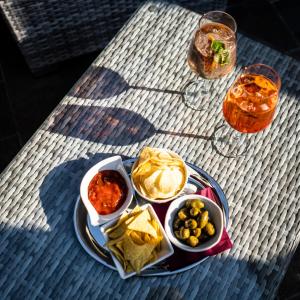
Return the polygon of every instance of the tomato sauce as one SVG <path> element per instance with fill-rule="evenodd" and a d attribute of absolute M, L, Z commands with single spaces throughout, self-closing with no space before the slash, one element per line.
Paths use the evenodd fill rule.
<path fill-rule="evenodd" d="M 104 215 L 110 214 L 114 212 L 120 208 L 124 202 L 127 196 L 128 188 L 124 179 L 119 172 L 112 170 L 105 170 L 97 173 L 93 178 L 89 184 L 88 189 L 88 196 L 90 201 L 98 213 Z"/>

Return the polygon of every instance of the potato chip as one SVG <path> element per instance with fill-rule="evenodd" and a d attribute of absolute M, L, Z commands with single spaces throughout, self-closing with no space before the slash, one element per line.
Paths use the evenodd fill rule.
<path fill-rule="evenodd" d="M 147 194 L 147 192 L 143 184 L 142 185 L 142 181 L 141 180 L 140 184 L 137 185 L 137 187 L 142 194 L 146 196 Z"/>
<path fill-rule="evenodd" d="M 163 199 L 170 198 L 178 194 L 185 184 L 187 175 L 185 165 L 181 158 L 175 154 L 172 153 L 165 150 L 155 149 L 147 147 L 141 151 L 139 159 L 136 164 L 134 169 L 132 172 L 132 178 L 135 185 L 139 192 L 146 197 L 154 199 Z"/>
<path fill-rule="evenodd" d="M 114 256 L 119 260 L 125 272 L 135 271 L 139 273 L 144 266 L 157 258 L 157 254 L 160 248 L 160 243 L 163 237 L 160 231 L 158 223 L 151 216 L 148 210 L 146 209 L 142 211 L 138 205 L 130 214 L 122 215 L 116 224 L 110 228 L 107 229 L 109 241 L 105 244 L 111 251 Z"/>
<path fill-rule="evenodd" d="M 157 156 L 159 158 L 157 159 L 163 160 L 167 160 L 171 158 L 172 158 L 170 154 L 169 153 L 164 151 L 165 152 L 159 152 Z"/>

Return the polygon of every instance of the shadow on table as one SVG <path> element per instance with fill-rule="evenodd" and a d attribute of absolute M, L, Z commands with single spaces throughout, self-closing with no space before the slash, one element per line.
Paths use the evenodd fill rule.
<path fill-rule="evenodd" d="M 101 160 L 113 155 L 115 153 L 97 153 L 62 163 L 51 170 L 42 182 L 39 191 L 41 209 L 37 209 L 38 218 L 34 215 L 35 221 L 29 220 L 27 225 L 13 226 L 2 222 L 0 228 L 1 237 L 0 252 L 1 277 L 0 286 L 0 298 L 4 299 L 9 296 L 12 298 L 23 299 L 33 294 L 32 286 L 37 287 L 33 291 L 41 296 L 46 295 L 51 298 L 68 298 L 71 291 L 78 295 L 85 293 L 87 288 L 92 296 L 101 286 L 101 297 L 110 297 L 113 290 L 116 296 L 128 293 L 128 298 L 135 289 L 142 286 L 147 292 L 143 299 L 187 299 L 187 295 L 194 299 L 198 295 L 203 295 L 207 299 L 216 299 L 216 296 L 226 290 L 229 296 L 239 297 L 241 299 L 252 299 L 260 298 L 269 281 L 271 276 L 278 276 L 278 272 L 270 273 L 276 263 L 280 262 L 281 257 L 276 257 L 271 261 L 251 260 L 253 261 L 237 260 L 232 257 L 216 257 L 208 259 L 196 273 L 194 269 L 181 274 L 187 279 L 179 282 L 177 276 L 161 277 L 159 281 L 153 281 L 153 278 L 140 278 L 136 277 L 117 283 L 119 290 L 114 291 L 113 282 L 119 279 L 116 273 L 111 281 L 107 279 L 113 275 L 112 271 L 102 266 L 85 253 L 76 238 L 73 227 L 73 211 L 79 192 L 79 188 L 82 177 L 90 167 Z M 212 273 L 219 278 L 220 285 L 213 288 L 207 279 Z M 74 285 L 75 275 L 85 279 L 81 284 Z M 99 284 L 104 275 L 107 289 Z M 234 278 L 238 278 L 237 274 L 242 274 L 241 281 L 230 282 Z M 190 280 L 195 282 L 194 288 L 186 287 Z M 85 282 L 96 283 L 91 285 L 85 285 Z M 26 278 L 26 284 L 19 278 Z M 122 159 L 128 159 L 124 155 Z M 4 284 L 8 282 L 12 284 Z"/>
<path fill-rule="evenodd" d="M 79 98 L 95 100 L 94 101 L 108 99 L 117 96 L 129 90 L 141 90 L 145 91 L 170 94 L 182 96 L 180 97 L 184 104 L 183 94 L 183 90 L 187 83 L 186 81 L 182 86 L 181 90 L 172 90 L 168 89 L 143 86 L 131 85 L 117 72 L 102 66 L 99 67 L 92 65 L 83 76 L 78 84 L 75 85 L 68 94 L 70 96 Z M 292 84 L 287 78 L 283 77 L 282 80 L 281 97 L 283 94 L 298 95 L 299 93 L 299 89 L 298 82 L 294 80 Z M 257 57 L 252 63 L 269 63 L 262 60 L 262 61 Z M 280 71 L 281 64 L 277 66 L 273 66 L 279 71 Z M 246 63 L 244 60 L 238 64 L 244 66 Z M 292 73 L 296 73 L 297 69 L 294 67 L 291 71 Z"/>
<path fill-rule="evenodd" d="M 117 154 L 111 153 L 99 153 L 95 154 L 87 153 L 86 158 L 82 157 L 75 160 L 68 161 L 56 167 L 47 174 L 40 187 L 39 193 L 41 204 L 47 217 L 48 224 L 51 226 L 51 217 L 56 218 L 56 216 L 51 213 L 56 206 L 62 209 L 62 213 L 74 207 L 75 202 L 79 194 L 79 188 L 82 179 L 87 170 L 100 161 Z M 121 156 L 123 160 L 129 159 L 130 157 L 122 155 Z M 68 216 L 71 220 L 73 216 Z M 67 195 L 73 195 L 70 197 Z"/>
<path fill-rule="evenodd" d="M 211 136 L 206 136 L 180 132 L 176 132 L 158 129 L 148 120 L 139 114 L 130 110 L 122 108 L 91 106 L 66 105 L 60 107 L 59 112 L 55 117 L 48 129 L 49 131 L 61 134 L 65 136 L 69 136 L 109 145 L 130 145 L 144 140 L 156 134 L 164 134 L 174 136 L 188 137 L 206 140 L 211 140 Z"/>
<path fill-rule="evenodd" d="M 139 86 L 129 85 L 127 81 L 118 73 L 108 68 L 102 67 L 97 67 L 92 65 L 86 74 L 85 73 L 81 79 L 81 83 L 76 85 L 69 93 L 68 95 L 74 97 L 82 98 L 86 98 L 94 100 L 99 100 L 106 99 L 122 94 L 130 89 L 137 90 L 143 90 L 150 91 L 173 94 L 181 95 L 184 94 L 180 91 L 165 89 L 160 89 L 156 88 Z"/>
<path fill-rule="evenodd" d="M 74 260 L 74 246 L 78 257 L 75 262 L 85 268 L 91 267 L 91 262 L 86 256 L 84 251 L 77 242 L 73 227 L 73 211 L 79 192 L 79 188 L 82 177 L 90 167 L 101 160 L 114 155 L 113 153 L 98 153 L 96 154 L 87 154 L 87 157 L 65 162 L 53 168 L 43 180 L 39 189 L 40 204 L 36 203 L 29 203 L 24 209 L 25 215 L 28 210 L 36 211 L 30 216 L 34 219 L 26 219 L 26 223 L 21 223 L 14 219 L 8 213 L 7 218 L 0 220 L 0 234 L 1 238 L 0 249 L 0 263 L 1 267 L 0 286 L 0 299 L 35 299 L 39 295 L 50 292 L 37 287 L 47 286 L 49 277 L 52 273 L 56 274 L 51 278 L 51 287 L 54 299 L 61 298 L 54 293 L 64 291 L 68 285 L 69 289 L 74 283 L 68 281 L 68 278 L 73 278 L 75 272 L 73 268 Z M 55 253 L 64 253 L 64 259 L 56 262 Z M 62 274 L 66 275 L 65 279 L 61 280 Z M 129 157 L 123 156 L 123 160 Z"/>

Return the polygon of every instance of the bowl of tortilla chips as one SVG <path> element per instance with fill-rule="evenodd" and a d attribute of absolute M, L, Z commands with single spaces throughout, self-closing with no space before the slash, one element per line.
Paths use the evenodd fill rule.
<path fill-rule="evenodd" d="M 157 216 L 154 210 L 150 204 L 146 204 L 141 207 L 137 206 L 130 212 L 123 213 L 122 216 L 112 221 L 107 223 L 101 227 L 101 231 L 106 242 L 105 246 L 110 252 L 117 269 L 122 279 L 126 279 L 137 274 L 139 274 L 144 270 L 160 262 L 173 254 L 174 252 L 173 248 L 166 234 L 164 229 Z"/>
<path fill-rule="evenodd" d="M 187 166 L 181 157 L 173 151 L 165 149 L 145 147 L 141 151 L 139 157 L 132 167 L 131 178 L 131 183 L 136 192 L 143 198 L 151 202 L 160 203 L 164 203 L 174 199 L 183 191 L 187 184 L 188 176 Z"/>

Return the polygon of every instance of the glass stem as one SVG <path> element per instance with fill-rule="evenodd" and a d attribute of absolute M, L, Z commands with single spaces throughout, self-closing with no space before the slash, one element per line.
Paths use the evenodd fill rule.
<path fill-rule="evenodd" d="M 197 79 L 187 83 L 185 87 L 184 86 L 183 95 L 184 101 L 187 106 L 195 110 L 207 110 L 209 106 L 210 102 L 210 100 L 211 82 L 209 80 L 201 79 Z"/>
<path fill-rule="evenodd" d="M 226 123 L 216 128 L 214 132 L 212 141 L 214 147 L 217 151 L 220 154 L 227 157 L 236 157 L 243 156 L 249 151 L 250 141 L 246 134 L 238 132 L 232 128 Z"/>

